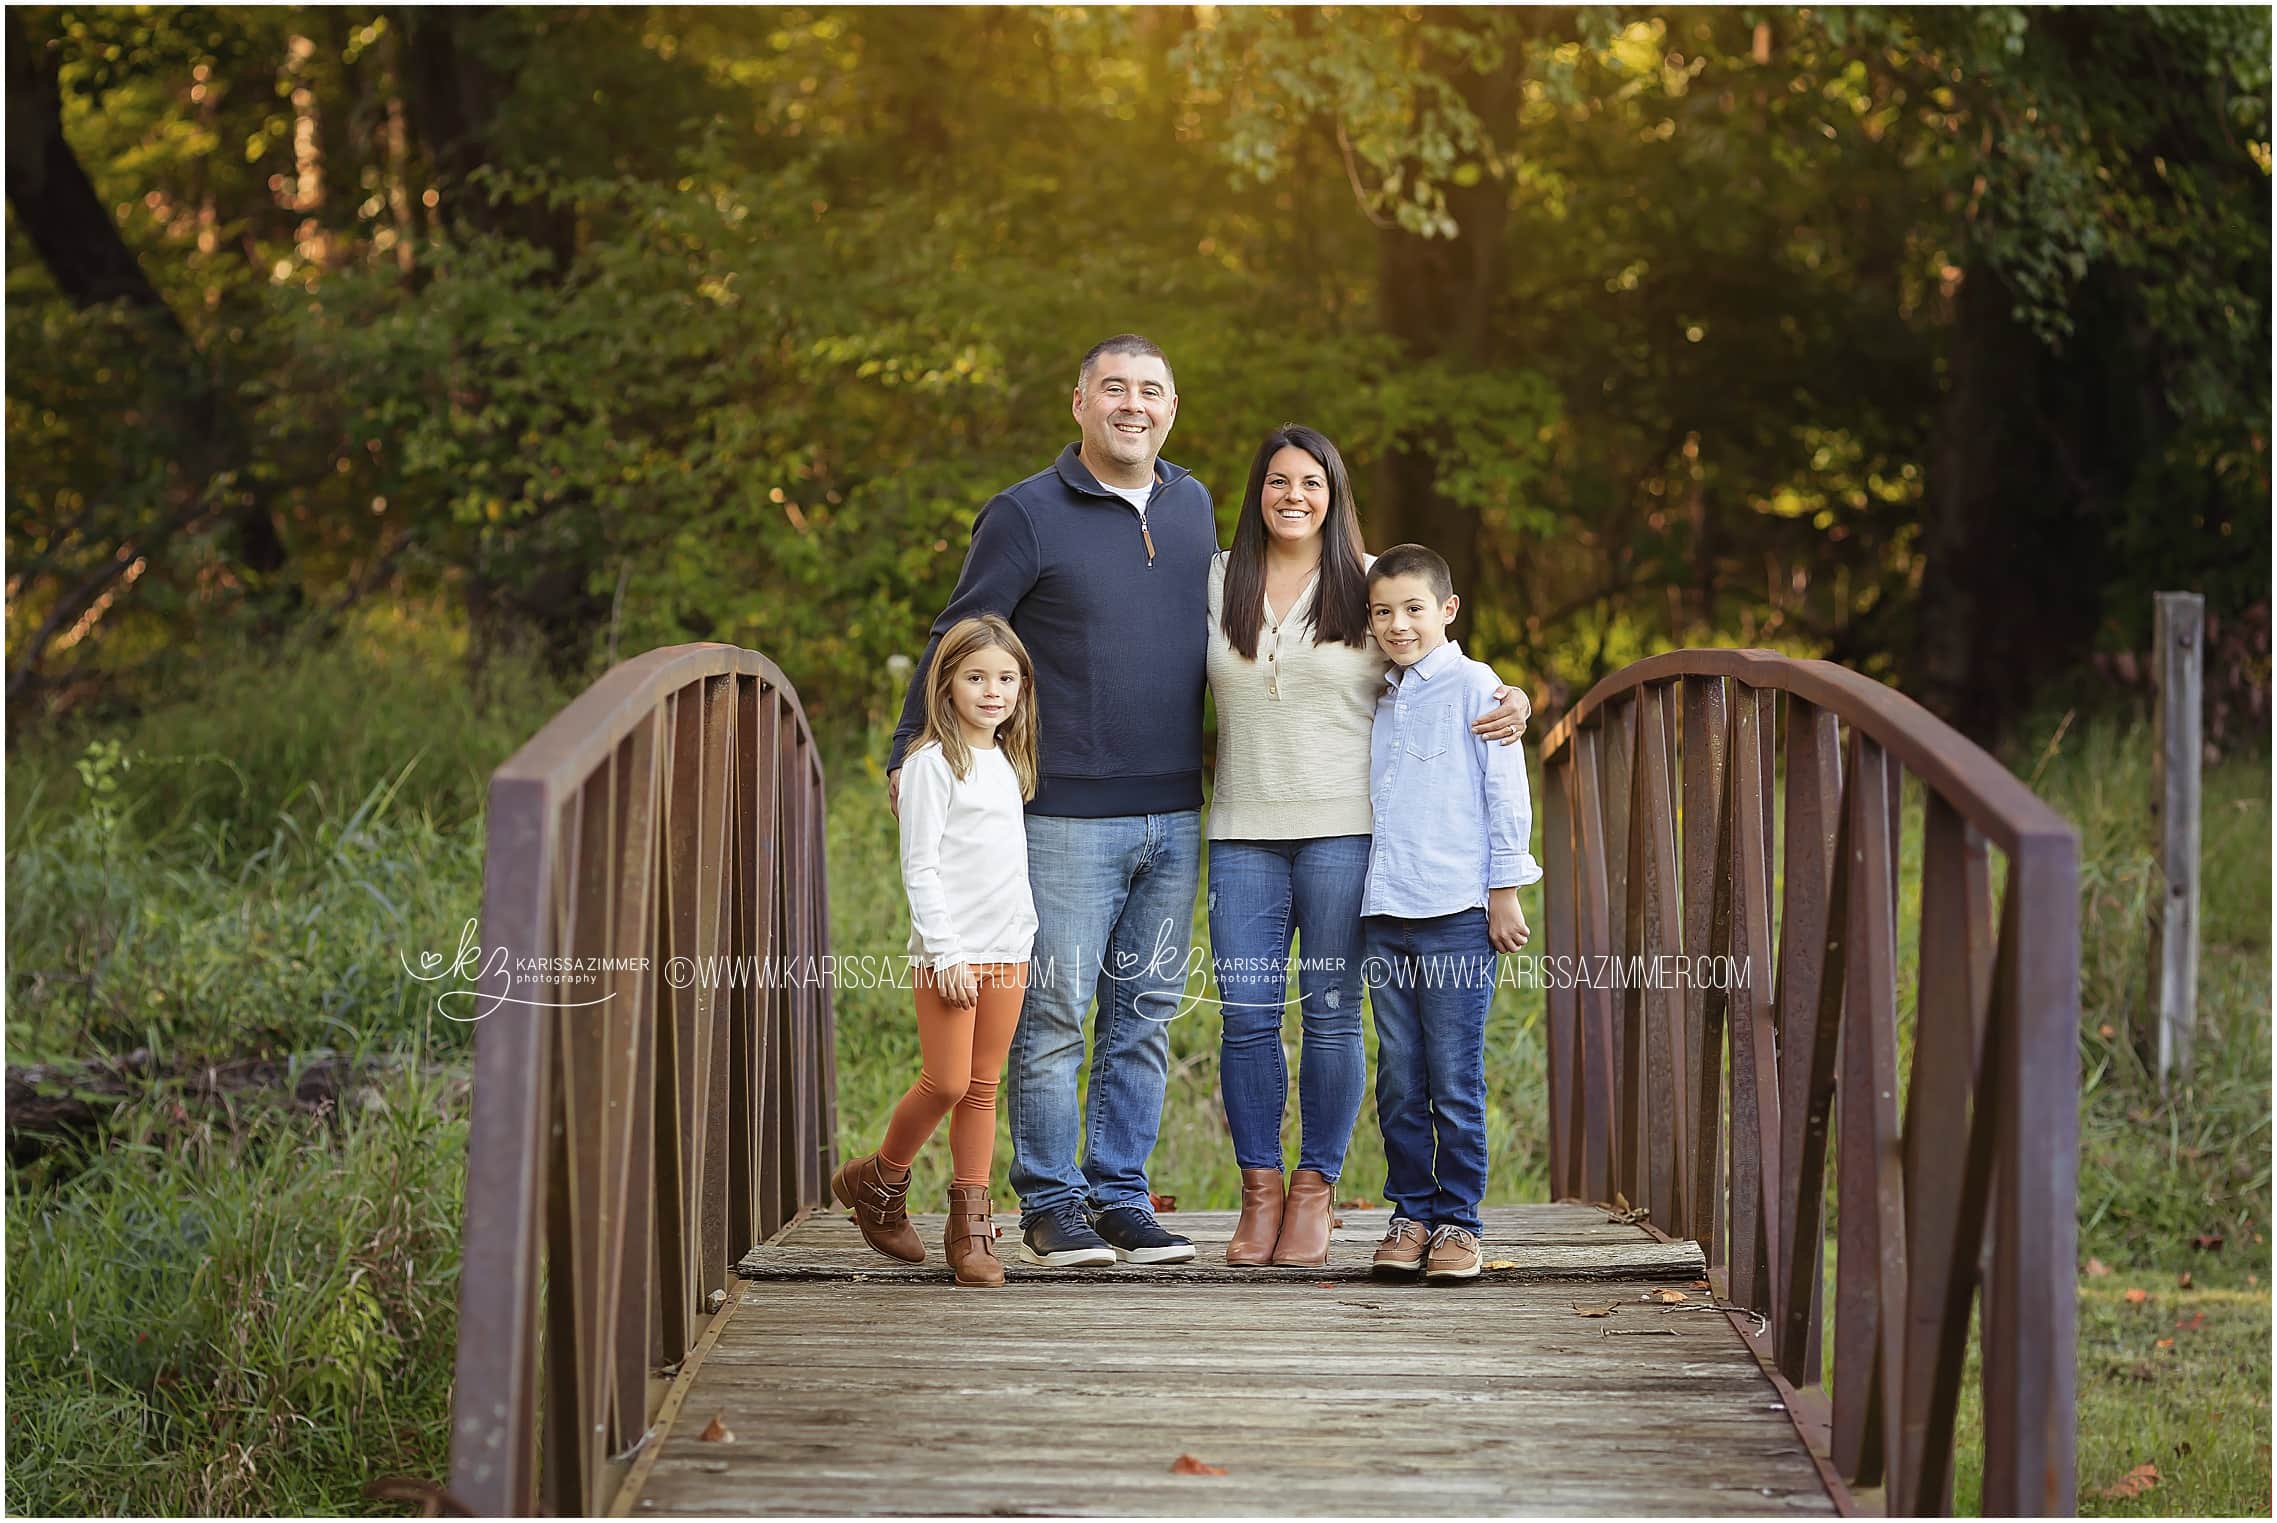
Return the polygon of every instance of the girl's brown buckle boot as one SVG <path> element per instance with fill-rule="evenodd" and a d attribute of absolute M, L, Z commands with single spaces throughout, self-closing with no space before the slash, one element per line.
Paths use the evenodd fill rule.
<path fill-rule="evenodd" d="M 852 1209 L 863 1238 L 874 1250 L 907 1263 L 921 1263 L 926 1259 L 925 1248 L 906 1214 L 907 1175 L 898 1180 L 887 1179 L 876 1153 L 846 1162 L 833 1176 L 830 1189 L 840 1204 Z"/>
<path fill-rule="evenodd" d="M 1001 1263 L 994 1254 L 995 1232 L 991 1219 L 991 1202 L 986 1186 L 951 1186 L 948 1192 L 949 1213 L 943 1241 L 944 1256 L 953 1271 L 957 1284 L 968 1286 L 1002 1286 L 1006 1277 Z"/>

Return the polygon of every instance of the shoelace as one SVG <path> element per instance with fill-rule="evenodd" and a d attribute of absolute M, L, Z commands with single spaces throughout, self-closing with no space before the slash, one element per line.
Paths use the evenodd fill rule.
<path fill-rule="evenodd" d="M 1451 1226 L 1440 1229 L 1437 1235 L 1439 1241 L 1454 1243 L 1458 1247 L 1475 1250 L 1478 1245 L 1478 1238 L 1466 1229 Z"/>
<path fill-rule="evenodd" d="M 1420 1224 L 1409 1219 L 1401 1218 L 1395 1220 L 1391 1225 L 1389 1236 L 1390 1241 L 1396 1244 L 1412 1239 L 1419 1241 L 1425 1240 L 1426 1236 Z"/>

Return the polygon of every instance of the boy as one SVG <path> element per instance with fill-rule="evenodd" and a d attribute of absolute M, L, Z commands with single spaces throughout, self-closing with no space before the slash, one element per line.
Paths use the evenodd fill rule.
<path fill-rule="evenodd" d="M 1459 607 L 1446 561 L 1425 546 L 1404 543 L 1381 554 L 1368 571 L 1371 632 L 1393 663 L 1375 715 L 1370 764 L 1374 830 L 1362 909 L 1367 979 L 1379 1039 L 1377 1103 L 1388 1167 L 1384 1194 L 1395 1214 L 1372 1262 L 1376 1274 L 1451 1282 L 1477 1278 L 1482 1262 L 1479 1209 L 1488 1176 L 1483 1039 L 1497 952 L 1518 952 L 1529 936 L 1516 891 L 1542 877 L 1530 853 L 1530 801 L 1521 750 L 1488 744 L 1471 734 L 1470 722 L 1493 707 L 1498 678 L 1490 667 L 1466 658 L 1445 632 Z"/>

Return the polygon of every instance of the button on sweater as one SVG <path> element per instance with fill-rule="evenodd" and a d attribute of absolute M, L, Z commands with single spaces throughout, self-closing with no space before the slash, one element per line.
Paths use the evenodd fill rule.
<path fill-rule="evenodd" d="M 1220 622 L 1228 553 L 1213 558 L 1208 579 L 1208 678 L 1218 717 L 1218 750 L 1209 834 L 1211 839 L 1290 840 L 1369 834 L 1373 827 L 1369 792 L 1371 731 L 1389 663 L 1371 638 L 1361 647 L 1315 642 L 1309 621 L 1318 576 L 1286 612 L 1266 604 L 1254 661 L 1241 656 L 1227 640 Z"/>

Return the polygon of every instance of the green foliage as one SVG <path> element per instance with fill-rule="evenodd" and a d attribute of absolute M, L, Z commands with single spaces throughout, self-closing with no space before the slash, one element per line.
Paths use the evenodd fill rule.
<path fill-rule="evenodd" d="M 468 689 L 435 634 L 390 618 L 372 618 L 336 647 L 275 660 L 250 650 L 206 673 L 207 688 L 122 727 L 21 759 L 11 768 L 8 820 L 8 1045 L 13 1059 L 63 1059 L 142 1046 L 176 1061 L 403 1041 L 434 1024 L 431 990 L 404 979 L 402 954 L 444 950 L 480 903 L 482 797 L 488 774 L 568 696 L 534 675 L 497 672 L 498 693 Z M 445 1026 L 435 1039 L 456 1047 L 464 1030 Z"/>
<path fill-rule="evenodd" d="M 2113 544 L 2100 640 L 2138 644 L 2147 585 L 2202 585 L 2225 615 L 2266 597 L 2268 18 L 2258 11 L 2058 11 L 1316 12 L 1243 9 L 501 13 L 452 19 L 381 12 L 26 9 L 23 24 L 57 44 L 71 145 L 199 351 L 189 374 L 138 317 L 68 307 L 18 238 L 9 271 L 10 641 L 45 648 L 53 703 L 156 696 L 268 602 L 447 596 L 469 607 L 482 647 L 526 624 L 563 671 L 668 638 L 724 638 L 774 651 L 824 713 L 922 640 L 987 495 L 1044 465 L 1073 432 L 1062 408 L 1076 354 L 1107 331 L 1141 329 L 1170 347 L 1186 405 L 1167 453 L 1216 489 L 1227 524 L 1255 437 L 1285 418 L 1321 425 L 1346 448 L 1367 523 L 1475 534 L 1481 651 L 1576 692 L 1620 649 L 1722 639 L 1789 645 L 1894 674 L 1916 644 L 1927 508 L 1964 468 L 1939 402 L 1968 280 L 2001 280 L 2032 333 L 2106 379 L 2113 427 L 2043 419 L 2085 474 L 2048 486 Z M 243 490 L 258 492 L 288 551 L 282 572 L 253 571 L 223 521 L 153 544 L 150 526 Z M 246 418 L 246 460 L 184 480 L 186 402 L 208 383 Z M 419 67 L 440 39 L 456 50 L 479 167 L 457 176 Z M 32 639 L 60 598 L 124 551 L 144 564 L 101 608 Z"/>

